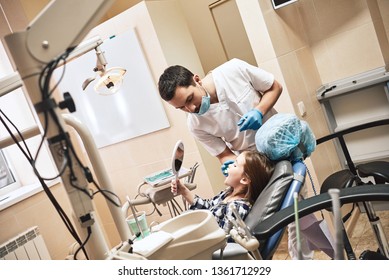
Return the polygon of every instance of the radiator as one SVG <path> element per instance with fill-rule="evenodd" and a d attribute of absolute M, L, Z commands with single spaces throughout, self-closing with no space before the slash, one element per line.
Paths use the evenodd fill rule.
<path fill-rule="evenodd" d="M 43 238 L 42 235 L 40 235 L 38 227 L 33 227 L 18 235 L 4 243 L 0 245 L 0 260 L 50 260 L 51 258 Z"/>

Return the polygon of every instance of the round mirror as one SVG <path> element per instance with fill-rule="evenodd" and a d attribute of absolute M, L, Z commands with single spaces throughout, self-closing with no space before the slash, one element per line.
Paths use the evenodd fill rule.
<path fill-rule="evenodd" d="M 184 145 L 182 141 L 180 139 L 176 144 L 173 150 L 172 161 L 172 171 L 174 175 L 178 178 L 178 173 L 181 168 L 183 162 L 184 156 Z"/>

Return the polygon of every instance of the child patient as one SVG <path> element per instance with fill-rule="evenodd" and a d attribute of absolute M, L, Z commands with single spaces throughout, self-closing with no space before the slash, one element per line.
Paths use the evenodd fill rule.
<path fill-rule="evenodd" d="M 223 183 L 228 187 L 211 199 L 205 199 L 201 198 L 197 195 L 195 195 L 178 180 L 173 180 L 171 184 L 171 191 L 183 196 L 189 204 L 191 209 L 209 209 L 215 217 L 220 227 L 228 234 L 232 227 L 232 223 L 229 221 L 229 217 L 235 219 L 232 212 L 229 207 L 229 203 L 233 203 L 242 219 L 245 219 L 255 201 L 267 184 L 272 174 L 274 167 L 273 163 L 263 154 L 256 151 L 243 151 L 228 168 L 228 175 Z"/>

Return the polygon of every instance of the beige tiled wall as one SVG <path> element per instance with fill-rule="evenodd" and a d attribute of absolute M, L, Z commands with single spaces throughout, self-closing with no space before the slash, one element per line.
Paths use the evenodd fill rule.
<path fill-rule="evenodd" d="M 379 15 L 388 14 L 387 1 L 365 0 L 339 0 L 335 1 L 319 0 L 300 0 L 295 3 L 277 10 L 274 10 L 267 0 L 259 0 L 260 5 L 282 74 L 288 94 L 295 112 L 298 114 L 297 102 L 303 102 L 307 111 L 306 116 L 301 117 L 309 123 L 317 138 L 321 137 L 329 133 L 322 109 L 316 98 L 316 90 L 323 84 L 386 65 L 384 56 L 386 49 L 380 39 L 387 43 L 387 38 L 376 30 L 373 20 L 380 20 Z M 333 144 L 321 144 L 311 157 L 319 182 L 323 181 L 327 176 L 340 168 Z M 374 16 L 373 6 L 377 8 L 378 15 Z M 382 21 L 387 25 L 387 18 Z"/>
<path fill-rule="evenodd" d="M 389 2 L 385 0 L 378 0 L 379 12 L 380 10 L 381 17 L 383 21 L 385 28 L 387 37 L 389 38 Z"/>
<path fill-rule="evenodd" d="M 373 24 L 373 18 L 366 0 L 347 0 L 331 1 L 309 0 L 301 0 L 297 6 L 300 11 L 301 19 L 305 27 L 305 31 L 308 35 L 309 45 L 313 52 L 319 73 L 323 83 L 327 83 L 382 66 L 384 63 L 376 31 Z"/>
<path fill-rule="evenodd" d="M 389 39 L 388 41 L 389 35 L 389 5 L 388 1 L 382 0 L 373 1 L 375 0 L 368 0 L 368 5 L 372 16 L 373 22 L 381 49 L 382 54 L 384 58 L 386 65 L 389 65 Z"/>
<path fill-rule="evenodd" d="M 307 35 L 304 29 L 305 29 L 304 23 L 301 20 L 299 14 L 299 10 L 296 5 L 291 5 L 280 9 L 276 12 L 272 9 L 266 9 L 263 13 L 267 28 L 271 38 L 273 46 L 277 56 L 281 56 L 295 50 L 299 49 L 307 44 Z M 270 2 L 268 1 L 260 1 L 260 5 L 264 2 Z"/>

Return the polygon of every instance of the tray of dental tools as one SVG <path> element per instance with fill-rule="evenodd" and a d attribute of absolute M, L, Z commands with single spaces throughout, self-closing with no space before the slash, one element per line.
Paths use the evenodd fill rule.
<path fill-rule="evenodd" d="M 171 168 L 169 169 L 170 168 L 162 170 L 153 173 L 144 177 L 144 181 L 148 184 L 154 187 L 158 187 L 170 183 L 171 181 L 175 176 Z M 178 177 L 181 178 L 189 176 L 191 174 L 191 170 L 187 168 L 183 167 L 182 166 L 180 170 L 179 171 Z"/>

